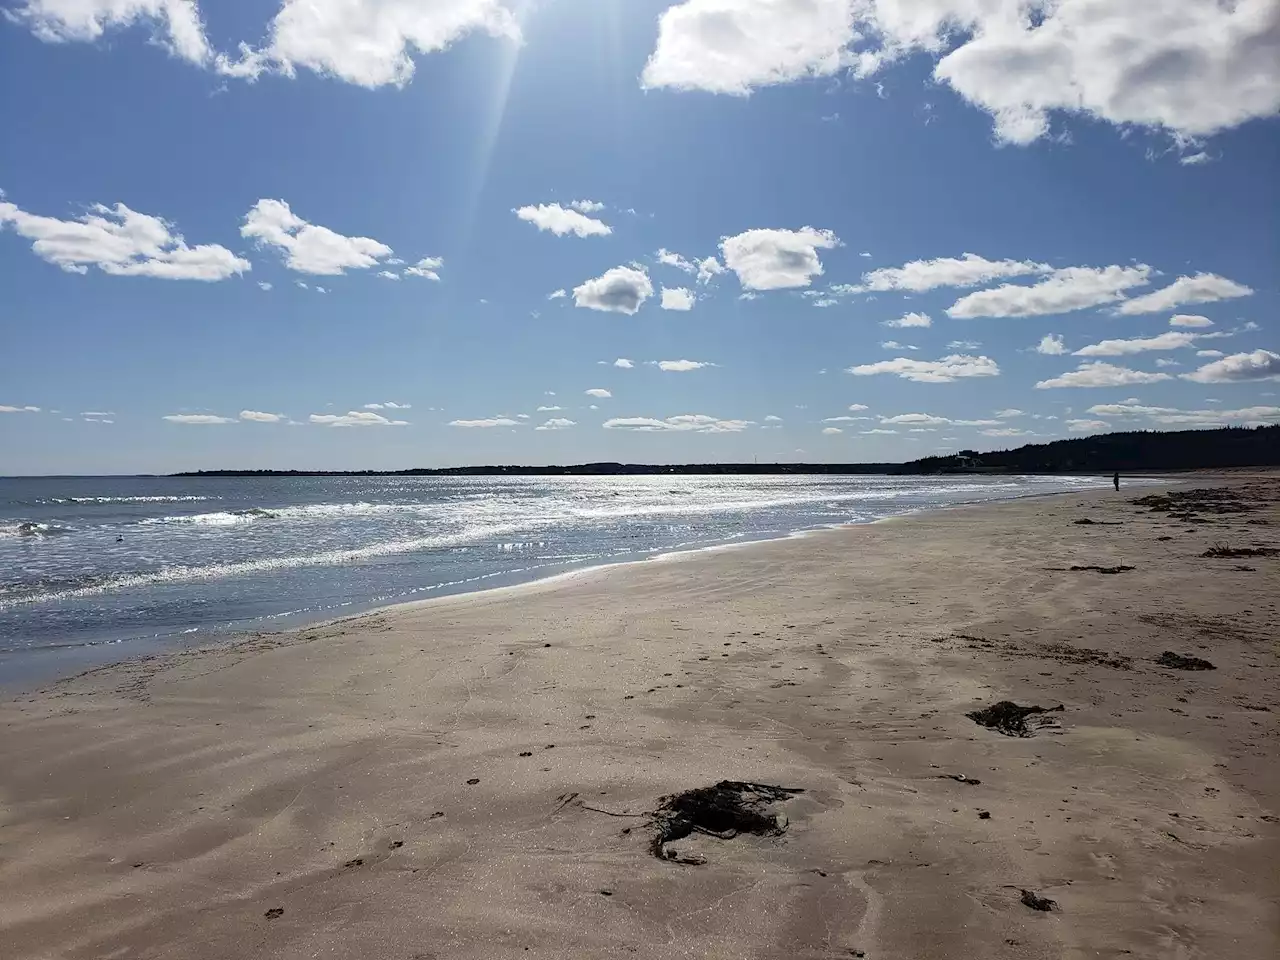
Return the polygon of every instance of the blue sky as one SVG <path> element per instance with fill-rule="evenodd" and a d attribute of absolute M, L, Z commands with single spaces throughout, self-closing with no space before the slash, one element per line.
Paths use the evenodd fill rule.
<path fill-rule="evenodd" d="M 781 460 L 894 461 L 969 447 L 988 449 L 1107 430 L 1280 422 L 1280 342 L 1275 335 L 1280 208 L 1280 2 L 1241 0 L 1231 10 L 1197 0 L 1168 0 L 1157 15 L 1118 0 L 1062 0 L 1056 5 L 969 0 L 543 0 L 529 4 L 496 0 L 254 0 L 232 5 L 175 0 L 0 0 L 0 357 L 0 474 L 159 472 L 206 467 L 386 468 L 501 462 Z"/>

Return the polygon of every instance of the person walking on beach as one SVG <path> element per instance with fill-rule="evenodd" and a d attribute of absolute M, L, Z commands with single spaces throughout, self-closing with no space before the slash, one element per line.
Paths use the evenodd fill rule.
<path fill-rule="evenodd" d="M 1118 492 L 1120 488 L 1120 475 L 1118 471 L 1113 474 L 1113 483 L 1116 491 Z"/>

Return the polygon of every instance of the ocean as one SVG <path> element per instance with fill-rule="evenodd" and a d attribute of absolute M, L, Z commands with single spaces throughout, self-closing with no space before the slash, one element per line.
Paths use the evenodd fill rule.
<path fill-rule="evenodd" d="M 0 478 L 0 687 L 241 631 L 282 629 L 349 615 L 387 604 L 516 583 L 585 567 L 849 523 L 859 523 L 944 506 L 1106 486 L 1098 477 L 659 476 L 511 477 Z"/>

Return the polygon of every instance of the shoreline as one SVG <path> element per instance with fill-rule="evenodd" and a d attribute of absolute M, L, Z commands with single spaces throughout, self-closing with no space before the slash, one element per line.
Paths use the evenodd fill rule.
<path fill-rule="evenodd" d="M 1231 487 L 1238 513 L 1202 505 L 1195 523 L 1129 501 L 1160 488 L 1050 495 L 955 507 L 762 542 L 729 544 L 579 571 L 518 585 L 405 603 L 328 624 L 99 668 L 0 706 L 0 934 L 19 958 L 122 956 L 198 960 L 402 957 L 733 957 L 1047 960 L 1133 954 L 1270 958 L 1280 942 L 1274 894 L 1280 887 L 1280 782 L 1274 717 L 1280 710 L 1280 558 L 1203 559 L 1213 542 L 1280 546 L 1280 477 L 1199 477 L 1196 486 Z M 674 863 L 653 856 L 651 818 L 663 797 L 725 779 L 802 789 L 774 806 L 789 821 L 781 836 L 684 837 Z M 1003 737 L 965 715 L 1003 699 L 1064 709 L 1027 737 Z M 1184 673 L 1157 663 L 1164 649 L 1212 660 L 1216 670 Z M 1044 912 L 1019 901 L 1022 889 L 1056 904 Z"/>
<path fill-rule="evenodd" d="M 23 662 L 12 678 L 0 682 L 0 702 L 34 688 L 141 657 L 151 657 L 240 643 L 266 635 L 287 634 L 314 628 L 322 628 L 380 612 L 497 591 L 514 590 L 610 568 L 621 567 L 686 555 L 771 543 L 830 531 L 877 524 L 935 512 L 1013 503 L 1029 499 L 1085 494 L 1096 491 L 1084 490 L 1024 493 L 992 500 L 979 500 L 913 509 L 887 517 L 791 530 L 770 536 L 746 537 L 701 545 L 660 549 L 634 559 L 608 558 L 544 576 L 521 577 L 529 570 L 499 571 L 470 580 L 448 582 L 419 589 L 423 591 L 445 590 L 435 596 L 366 603 L 354 601 L 347 605 L 358 607 L 353 612 L 313 619 L 308 613 L 297 611 L 263 617 L 225 628 L 180 630 L 170 633 L 12 650 L 0 651 L 0 664 L 6 659 Z M 101 657 L 97 663 L 74 662 L 95 660 L 91 654 L 129 648 L 130 652 L 121 657 Z M 68 663 L 66 667 L 40 670 L 27 665 L 40 660 Z M 1167 482 L 1162 477 L 1155 475 L 1134 480 L 1135 487 Z M 487 579 L 510 579 L 514 582 L 472 587 L 467 584 Z M 1091 474 L 1062 474 L 1068 477 L 1085 477 Z M 284 621 L 273 630 L 273 621 Z M 1168 478 L 1169 483 L 1186 482 Z"/>

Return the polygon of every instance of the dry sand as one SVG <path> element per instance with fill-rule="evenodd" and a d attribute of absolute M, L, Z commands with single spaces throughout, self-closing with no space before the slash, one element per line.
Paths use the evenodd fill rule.
<path fill-rule="evenodd" d="M 1243 487 L 1247 513 L 1201 502 L 1190 520 L 1130 504 L 1138 489 L 984 506 L 597 571 L 529 587 L 396 608 L 329 626 L 105 668 L 0 706 L 0 957 L 17 958 L 274 958 L 870 958 L 874 960 L 1143 957 L 1269 960 L 1279 955 L 1280 763 L 1280 557 L 1202 558 L 1213 542 L 1280 547 L 1280 479 L 1266 476 L 1197 482 Z M 662 796 L 729 778 L 805 790 L 772 808 L 788 818 L 782 836 L 690 837 L 666 845 L 688 864 L 655 858 L 650 818 Z M 1066 708 L 1028 738 L 1007 737 L 972 722 L 965 713 L 1001 700 Z M 1213 671 L 1172 670 L 1153 662 L 1165 650 L 1212 660 Z M 1022 903 L 1023 889 L 1057 902 L 1049 912 Z M 1070 570 L 1071 565 L 1134 566 L 1118 574 Z"/>

